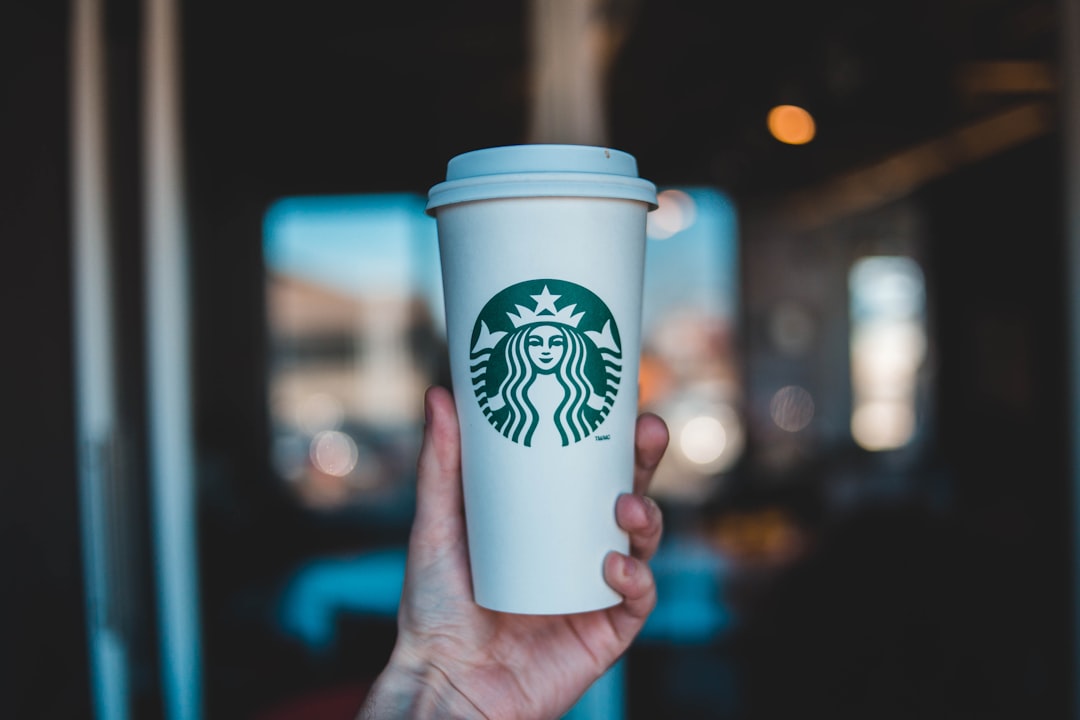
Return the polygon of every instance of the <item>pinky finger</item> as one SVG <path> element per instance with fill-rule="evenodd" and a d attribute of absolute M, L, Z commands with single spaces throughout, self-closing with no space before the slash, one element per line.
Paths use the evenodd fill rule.
<path fill-rule="evenodd" d="M 621 643 L 628 645 L 643 625 L 655 606 L 657 597 L 654 577 L 648 564 L 636 558 L 612 551 L 605 559 L 604 568 L 605 579 L 612 588 L 624 597 L 624 602 L 608 611 L 610 620 L 616 635 Z"/>

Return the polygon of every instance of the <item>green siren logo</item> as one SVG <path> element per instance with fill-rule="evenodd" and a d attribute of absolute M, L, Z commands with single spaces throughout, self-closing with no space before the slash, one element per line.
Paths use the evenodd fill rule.
<path fill-rule="evenodd" d="M 607 417 L 615 400 L 622 371 L 622 353 L 619 332 L 609 309 L 595 294 L 578 284 L 552 279 L 538 279 L 515 284 L 496 294 L 482 309 L 472 332 L 470 366 L 475 393 L 484 414 L 495 429 L 514 442 L 530 447 L 568 445 L 587 438 Z"/>

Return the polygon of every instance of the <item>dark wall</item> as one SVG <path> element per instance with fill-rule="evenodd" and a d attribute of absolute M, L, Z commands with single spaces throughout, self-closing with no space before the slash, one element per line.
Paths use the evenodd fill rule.
<path fill-rule="evenodd" d="M 996 659 L 1003 684 L 1008 677 L 1028 679 L 1012 684 L 1014 700 L 1027 699 L 1029 714 L 1047 717 L 1070 703 L 1071 631 L 1073 622 L 1071 497 L 1067 291 L 1062 139 L 1055 133 L 960 172 L 928 188 L 923 196 L 931 218 L 931 287 L 939 296 L 935 338 L 939 353 L 938 456 L 951 475 L 955 525 L 970 542 L 954 577 L 968 578 L 971 591 L 963 611 L 973 627 L 993 628 L 995 641 L 986 654 Z M 1036 712 L 1030 703 L 1045 702 Z"/>
<path fill-rule="evenodd" d="M 81 571 L 74 426 L 68 168 L 68 3 L 46 1 L 0 3 L 0 241 L 4 246 L 0 292 L 3 362 L 0 374 L 0 406 L 4 407 L 0 479 L 0 557 L 3 579 L 0 606 L 0 716 L 15 718 L 76 718 L 90 716 Z"/>
<path fill-rule="evenodd" d="M 812 551 L 755 598 L 737 642 L 746 716 L 754 720 L 793 716 L 810 708 L 830 718 L 1071 718 L 1072 643 L 1071 538 L 1064 253 L 1059 137 L 1051 135 L 971 166 L 922 189 L 914 198 L 925 214 L 927 275 L 936 402 L 932 446 L 915 474 L 940 476 L 942 491 L 930 501 L 878 503 L 824 522 Z"/>

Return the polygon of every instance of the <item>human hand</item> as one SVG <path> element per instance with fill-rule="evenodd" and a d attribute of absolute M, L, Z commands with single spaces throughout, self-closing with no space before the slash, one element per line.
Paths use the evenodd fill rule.
<path fill-rule="evenodd" d="M 663 524 L 658 506 L 643 495 L 666 448 L 669 432 L 656 415 L 640 416 L 636 430 L 633 493 L 620 496 L 615 507 L 617 523 L 630 534 L 631 555 L 612 552 L 604 559 L 604 580 L 625 599 L 612 608 L 571 615 L 522 615 L 494 612 L 476 605 L 472 599 L 460 465 L 460 438 L 453 400 L 447 389 L 432 387 L 425 396 L 426 425 L 418 465 L 417 508 L 409 543 L 406 575 L 398 617 L 398 637 L 388 665 L 376 681 L 360 713 L 360 720 L 395 720 L 399 718 L 559 718 L 617 660 L 638 633 L 656 602 L 655 582 L 647 563 L 657 549 Z"/>

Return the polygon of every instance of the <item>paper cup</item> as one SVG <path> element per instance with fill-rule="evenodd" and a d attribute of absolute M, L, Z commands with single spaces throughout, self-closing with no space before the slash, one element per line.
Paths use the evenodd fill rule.
<path fill-rule="evenodd" d="M 465 503 L 474 598 L 483 607 L 512 613 L 565 614 L 609 607 L 622 601 L 603 579 L 603 559 L 610 550 L 628 552 L 628 540 L 615 521 L 615 499 L 632 488 L 646 215 L 656 204 L 656 186 L 637 177 L 636 161 L 628 154 L 606 148 L 560 145 L 526 145 L 480 150 L 455 157 L 448 165 L 447 180 L 430 189 L 428 210 L 437 220 L 444 288 L 451 373 L 461 431 Z"/>

